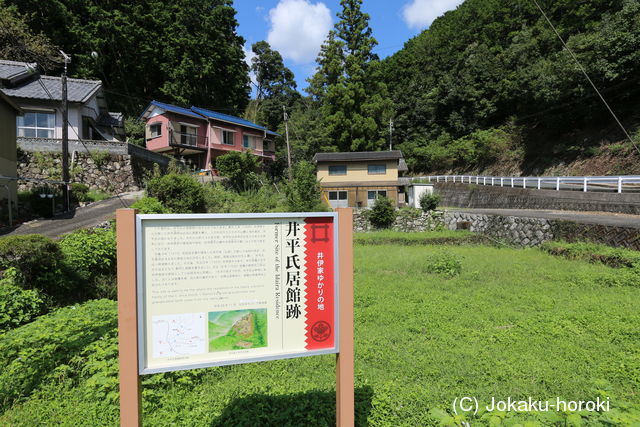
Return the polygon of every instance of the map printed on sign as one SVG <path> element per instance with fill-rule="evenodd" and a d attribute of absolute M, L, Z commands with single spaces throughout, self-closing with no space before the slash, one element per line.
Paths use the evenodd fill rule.
<path fill-rule="evenodd" d="M 140 374 L 337 352 L 337 294 L 335 249 L 336 241 L 336 213 L 320 213 L 316 214 L 159 215 L 138 215 L 138 264 L 140 359 Z"/>
<path fill-rule="evenodd" d="M 195 313 L 193 314 L 171 315 L 154 316 L 152 319 L 153 331 L 153 358 L 159 358 L 173 356 L 196 354 L 200 354 L 204 352 L 206 347 L 207 339 L 205 334 L 204 313 Z"/>

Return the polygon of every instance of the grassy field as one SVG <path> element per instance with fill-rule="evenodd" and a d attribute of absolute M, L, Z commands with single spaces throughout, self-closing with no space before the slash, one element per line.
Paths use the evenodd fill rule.
<path fill-rule="evenodd" d="M 375 245 L 355 245 L 355 350 L 357 425 L 401 426 L 452 424 L 466 418 L 476 424 L 531 422 L 545 425 L 630 424 L 640 420 L 640 286 L 605 287 L 597 278 L 616 271 L 606 266 L 556 257 L 535 249 L 518 250 L 485 246 Z M 215 426 L 310 425 L 334 425 L 334 356 L 315 357 L 201 370 L 154 387 L 155 376 L 146 380 L 144 391 L 145 425 Z M 102 389 L 100 374 L 79 381 L 61 374 L 45 384 L 34 395 L 0 415 L 0 425 L 117 425 L 117 400 L 88 392 Z M 586 400 L 610 397 L 612 411 L 604 414 L 572 413 L 511 414 L 493 413 L 452 417 L 452 400 L 466 396 L 475 397 L 483 406 L 493 398 Z"/>

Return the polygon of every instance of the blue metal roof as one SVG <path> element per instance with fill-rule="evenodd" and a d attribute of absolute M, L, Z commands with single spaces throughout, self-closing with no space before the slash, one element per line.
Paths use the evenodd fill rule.
<path fill-rule="evenodd" d="M 249 121 L 238 117 L 225 114 L 201 108 L 193 106 L 192 105 L 191 110 L 206 117 L 219 120 L 236 124 L 257 129 L 264 131 L 268 134 L 277 136 L 278 134 L 274 132 L 269 130 L 264 127 Z"/>
<path fill-rule="evenodd" d="M 142 118 L 152 105 L 160 108 L 164 110 L 200 119 L 204 119 L 207 118 L 187 108 L 177 106 L 170 104 L 168 104 L 153 100 L 145 109 L 140 117 Z"/>
<path fill-rule="evenodd" d="M 164 110 L 184 115 L 201 119 L 211 118 L 252 128 L 264 131 L 269 135 L 280 136 L 277 133 L 269 130 L 264 127 L 244 119 L 238 117 L 217 112 L 193 106 L 189 109 L 153 100 L 147 107 L 139 118 L 143 118 L 151 106 L 156 106 Z"/>

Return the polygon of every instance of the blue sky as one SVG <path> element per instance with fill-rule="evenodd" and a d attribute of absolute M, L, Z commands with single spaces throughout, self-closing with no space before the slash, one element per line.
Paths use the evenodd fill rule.
<path fill-rule="evenodd" d="M 234 6 L 237 11 L 238 33 L 246 39 L 245 52 L 250 59 L 251 44 L 261 40 L 266 40 L 284 56 L 285 64 L 294 72 L 299 91 L 307 87 L 306 79 L 314 73 L 315 59 L 321 44 L 329 31 L 337 21 L 336 13 L 341 10 L 340 0 L 234 0 Z M 442 15 L 445 11 L 454 9 L 464 0 L 364 0 L 362 10 L 370 15 L 369 24 L 378 43 L 375 52 L 382 58 L 392 54 L 401 48 L 406 41 L 428 27 L 436 17 Z"/>

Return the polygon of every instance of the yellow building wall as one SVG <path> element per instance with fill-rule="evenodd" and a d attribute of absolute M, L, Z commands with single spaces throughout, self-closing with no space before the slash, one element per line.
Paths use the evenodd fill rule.
<path fill-rule="evenodd" d="M 329 184 L 333 182 L 361 182 L 374 183 L 377 181 L 398 181 L 397 159 L 389 161 L 350 162 L 326 162 L 318 163 L 317 170 L 317 178 L 324 184 Z M 347 165 L 346 175 L 329 175 L 329 167 L 335 165 Z M 379 165 L 386 164 L 386 174 L 368 174 L 368 165 Z"/>

